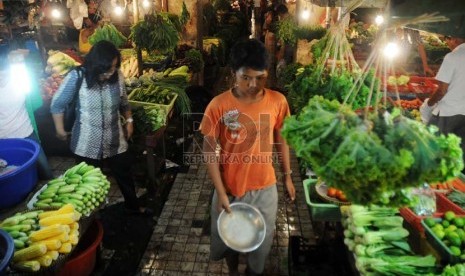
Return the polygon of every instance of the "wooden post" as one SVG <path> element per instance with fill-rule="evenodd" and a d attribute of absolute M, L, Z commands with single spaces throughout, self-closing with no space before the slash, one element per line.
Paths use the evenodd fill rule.
<path fill-rule="evenodd" d="M 136 47 L 137 58 L 138 64 L 138 74 L 140 77 L 143 73 L 143 67 L 142 52 L 140 48 L 138 47 Z"/>
<path fill-rule="evenodd" d="M 136 24 L 139 20 L 139 0 L 133 0 L 133 23 Z"/>

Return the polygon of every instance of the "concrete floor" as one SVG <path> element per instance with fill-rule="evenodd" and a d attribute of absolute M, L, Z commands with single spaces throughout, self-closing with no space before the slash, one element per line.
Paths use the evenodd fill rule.
<path fill-rule="evenodd" d="M 205 165 L 195 165 L 191 165 L 186 173 L 178 173 L 159 217 L 150 240 L 140 264 L 139 275 L 228 275 L 228 270 L 225 261 L 214 262 L 209 260 L 209 246 L 210 242 L 209 229 L 209 204 L 212 192 L 212 184 L 207 174 Z M 288 246 L 289 236 L 298 235 L 314 240 L 310 218 L 303 189 L 301 176 L 295 173 L 293 178 L 297 193 L 296 204 L 289 204 L 284 199 L 284 191 L 282 183 L 278 183 L 278 189 L 280 198 L 276 228 L 272 249 L 265 267 L 264 275 L 289 275 Z M 50 157 L 49 161 L 55 174 L 59 175 L 74 164 L 73 159 L 61 157 Z M 108 198 L 109 205 L 122 201 L 122 197 L 116 185 L 112 185 Z M 299 171 L 297 160 L 292 156 L 291 167 L 294 172 Z M 239 270 L 242 274 L 245 269 L 245 259 L 242 255 L 240 259 Z M 140 188 L 137 194 L 142 194 L 146 191 Z M 280 169 L 276 167 L 278 178 L 281 174 Z"/>

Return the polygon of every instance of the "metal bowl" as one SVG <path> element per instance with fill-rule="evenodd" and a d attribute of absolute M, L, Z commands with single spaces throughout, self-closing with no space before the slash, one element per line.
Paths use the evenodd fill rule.
<path fill-rule="evenodd" d="M 249 252 L 258 248 L 264 240 L 266 232 L 266 226 L 264 218 L 258 209 L 247 203 L 237 202 L 230 205 L 232 212 L 228 213 L 224 210 L 221 212 L 217 221 L 218 232 L 220 237 L 227 246 L 236 251 L 241 252 Z"/>

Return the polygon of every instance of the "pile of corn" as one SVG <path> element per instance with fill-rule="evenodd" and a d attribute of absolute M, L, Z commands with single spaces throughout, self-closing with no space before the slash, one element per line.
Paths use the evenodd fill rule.
<path fill-rule="evenodd" d="M 37 214 L 34 220 L 39 222 L 33 227 L 38 230 L 28 232 L 27 238 L 24 243 L 23 248 L 16 247 L 12 263 L 12 267 L 16 270 L 28 272 L 38 271 L 42 267 L 48 267 L 58 258 L 59 254 L 67 254 L 71 252 L 73 246 L 77 244 L 79 240 L 79 226 L 78 222 L 81 216 L 79 212 L 77 212 L 72 204 L 67 204 L 57 210 L 51 211 L 33 211 Z M 15 217 L 24 216 L 23 214 L 6 219 L 1 225 L 15 223 Z M 29 212 L 27 216 L 32 216 L 33 212 Z M 6 227 L 11 230 L 14 225 Z M 25 225 L 20 223 L 16 225 Z M 12 232 L 8 232 L 12 235 Z"/>
<path fill-rule="evenodd" d="M 96 168 L 92 165 L 88 165 L 84 162 L 81 162 L 66 171 L 63 176 L 52 180 L 48 182 L 46 188 L 38 195 L 38 199 L 33 205 L 40 208 L 47 207 L 60 207 L 66 204 L 71 204 L 75 207 L 77 211 L 85 215 L 89 215 L 93 211 L 104 201 L 110 187 L 110 183 L 106 177 L 101 171 L 100 168 Z"/>

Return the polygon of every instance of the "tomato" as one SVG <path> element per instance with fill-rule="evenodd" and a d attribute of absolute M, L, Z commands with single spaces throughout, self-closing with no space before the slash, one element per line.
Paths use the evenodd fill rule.
<path fill-rule="evenodd" d="M 337 189 L 336 194 L 336 198 L 339 198 L 341 195 L 342 194 L 344 193 L 342 191 Z"/>
<path fill-rule="evenodd" d="M 347 200 L 346 196 L 343 192 L 339 195 L 338 199 L 341 201 L 346 202 Z"/>
<path fill-rule="evenodd" d="M 327 195 L 330 197 L 336 197 L 337 189 L 330 187 L 329 187 L 327 191 Z"/>

